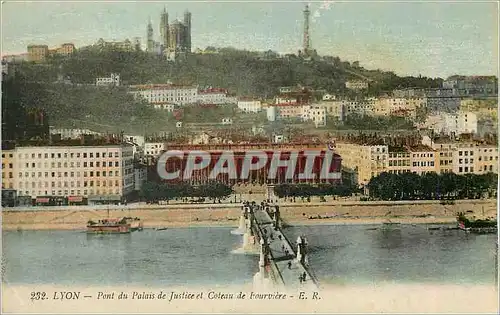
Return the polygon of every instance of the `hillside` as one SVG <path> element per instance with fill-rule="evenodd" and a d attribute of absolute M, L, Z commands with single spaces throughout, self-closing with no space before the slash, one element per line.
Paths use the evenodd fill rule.
<path fill-rule="evenodd" d="M 111 88 L 98 88 L 93 85 L 96 77 L 109 76 L 110 73 L 119 73 L 123 85 L 151 83 L 166 83 L 170 81 L 179 84 L 195 84 L 201 87 L 210 86 L 227 88 L 232 93 L 239 96 L 257 96 L 268 99 L 276 95 L 280 86 L 304 85 L 334 93 L 339 96 L 354 97 L 377 95 L 381 92 L 403 87 L 438 87 L 441 83 L 441 79 L 398 77 L 394 73 L 363 69 L 357 62 L 351 64 L 336 57 L 323 57 L 319 60 L 305 60 L 289 54 L 281 59 L 271 54 L 267 56 L 257 52 L 241 51 L 229 48 L 221 49 L 215 54 L 193 54 L 175 62 L 169 62 L 164 57 L 151 55 L 142 52 L 98 51 L 91 48 L 79 50 L 68 58 L 54 57 L 44 64 L 36 64 L 27 62 L 15 65 L 11 70 L 16 74 L 2 82 L 5 104 L 4 113 L 13 112 L 20 107 L 36 107 L 45 109 L 49 116 L 51 125 L 62 127 L 87 128 L 100 131 L 135 133 L 143 134 L 175 130 L 175 122 L 171 115 L 165 112 L 154 110 L 145 103 L 134 100 L 127 92 L 125 87 Z M 186 122 L 215 122 L 230 115 L 235 123 L 243 122 L 244 118 L 234 110 L 207 109 L 202 112 L 196 109 L 186 109 L 185 114 Z M 370 89 L 362 94 L 346 90 L 344 85 L 347 80 L 357 80 L 360 76 L 372 79 Z M 57 84 L 53 83 L 61 76 L 70 80 L 74 84 Z M 262 116 L 250 117 L 252 122 L 266 120 Z"/>
<path fill-rule="evenodd" d="M 119 132 L 123 130 L 128 133 L 139 133 L 152 132 L 166 129 L 165 127 L 174 125 L 173 119 L 164 112 L 155 110 L 144 103 L 136 101 L 124 88 L 99 88 L 92 86 L 78 86 L 58 84 L 51 84 L 28 82 L 17 76 L 15 80 L 6 80 L 2 82 L 3 98 L 2 105 L 4 113 L 14 113 L 20 108 L 43 108 L 48 115 L 51 125 L 67 128 L 88 128 L 96 131 L 107 132 Z"/>
<path fill-rule="evenodd" d="M 120 73 L 123 84 L 166 83 L 170 81 L 181 84 L 196 84 L 201 87 L 206 86 L 222 87 L 239 96 L 252 95 L 263 97 L 273 97 L 281 86 L 291 86 L 299 84 L 325 90 L 340 95 L 352 96 L 352 92 L 345 89 L 345 82 L 349 80 L 358 80 L 362 77 L 371 78 L 371 86 L 368 92 L 373 95 L 400 87 L 438 87 L 442 81 L 427 78 L 399 77 L 393 73 L 376 70 L 368 70 L 360 67 L 358 61 L 351 64 L 336 57 L 323 57 L 319 60 L 304 60 L 293 55 L 288 55 L 282 58 L 272 57 L 264 57 L 256 52 L 243 51 L 229 48 L 219 49 L 218 54 L 193 54 L 174 62 L 168 62 L 164 57 L 151 55 L 141 51 L 129 52 L 98 50 L 88 48 L 79 50 L 69 58 L 55 58 L 50 60 L 48 65 L 35 65 L 24 63 L 21 70 L 28 76 L 46 82 L 54 82 L 57 78 L 57 74 L 62 74 L 74 83 L 94 84 L 96 77 L 109 76 L 111 72 Z"/>

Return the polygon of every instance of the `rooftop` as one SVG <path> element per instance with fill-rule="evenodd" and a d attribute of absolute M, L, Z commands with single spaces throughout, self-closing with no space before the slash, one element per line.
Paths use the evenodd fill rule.
<path fill-rule="evenodd" d="M 207 89 L 203 89 L 198 91 L 198 93 L 203 94 L 209 94 L 222 93 L 226 94 L 227 92 L 227 90 L 222 88 L 209 88 Z"/>
<path fill-rule="evenodd" d="M 148 90 L 152 89 L 163 90 L 168 89 L 166 90 L 175 89 L 197 89 L 197 87 L 195 86 L 184 85 L 166 84 L 145 84 L 143 85 L 132 85 L 128 87 L 132 90 Z"/>
<path fill-rule="evenodd" d="M 413 152 L 431 152 L 435 151 L 435 150 L 428 146 L 424 145 L 416 145 L 412 146 L 409 146 L 407 147 L 408 151 Z"/>

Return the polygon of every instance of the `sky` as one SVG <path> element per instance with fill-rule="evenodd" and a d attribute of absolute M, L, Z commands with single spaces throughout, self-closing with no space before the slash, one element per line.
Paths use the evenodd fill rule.
<path fill-rule="evenodd" d="M 65 42 L 72 42 L 78 47 L 95 43 L 100 38 L 107 40 L 122 40 L 139 36 L 144 47 L 146 40 L 147 20 L 152 19 L 155 39 L 159 41 L 159 24 L 161 11 L 166 7 L 171 22 L 176 18 L 181 20 L 186 9 L 192 13 L 192 49 L 212 46 L 264 51 L 269 49 L 282 53 L 296 53 L 302 46 L 303 10 L 305 3 L 310 4 L 311 16 L 311 43 L 320 55 L 332 55 L 348 61 L 359 61 L 364 68 L 392 71 L 399 75 L 419 75 L 444 78 L 454 74 L 469 75 L 498 75 L 498 2 L 461 2 L 385 1 L 349 2 L 327 1 L 310 2 L 298 1 L 279 2 L 249 1 L 223 1 L 129 2 L 119 1 L 41 2 L 16 2 L 7 0 L 2 3 L 2 55 L 25 52 L 28 44 L 44 44 L 55 47 Z"/>

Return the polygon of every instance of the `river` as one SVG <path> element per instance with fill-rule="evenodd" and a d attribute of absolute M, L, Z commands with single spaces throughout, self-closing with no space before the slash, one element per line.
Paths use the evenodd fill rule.
<path fill-rule="evenodd" d="M 234 228 L 222 227 L 195 227 L 191 228 L 171 228 L 162 231 L 148 230 L 120 235 L 89 235 L 81 231 L 3 231 L 4 283 L 19 284 L 97 285 L 141 285 L 156 286 L 179 285 L 235 285 L 251 283 L 253 275 L 258 271 L 258 256 L 234 253 L 242 244 L 242 237 L 229 232 Z M 494 253 L 496 235 L 467 235 L 460 231 L 428 231 L 425 225 L 404 225 L 398 230 L 389 231 L 373 230 L 377 226 L 357 225 L 313 225 L 289 227 L 284 231 L 293 242 L 301 233 L 307 237 L 310 251 L 309 262 L 320 284 L 359 284 L 389 282 L 404 283 L 493 284 L 495 280 Z"/>

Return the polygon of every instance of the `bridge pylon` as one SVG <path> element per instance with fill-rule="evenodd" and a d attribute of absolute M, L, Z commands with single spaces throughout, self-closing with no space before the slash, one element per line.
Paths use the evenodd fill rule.
<path fill-rule="evenodd" d="M 244 214 L 245 226 L 243 236 L 243 249 L 246 251 L 256 253 L 258 249 L 257 235 L 255 235 L 254 231 L 254 227 L 255 221 L 252 206 L 247 204 L 244 208 Z"/>
<path fill-rule="evenodd" d="M 307 244 L 308 246 L 307 239 L 303 236 L 299 236 L 297 239 L 297 261 L 305 266 L 309 266 L 308 265 Z"/>

